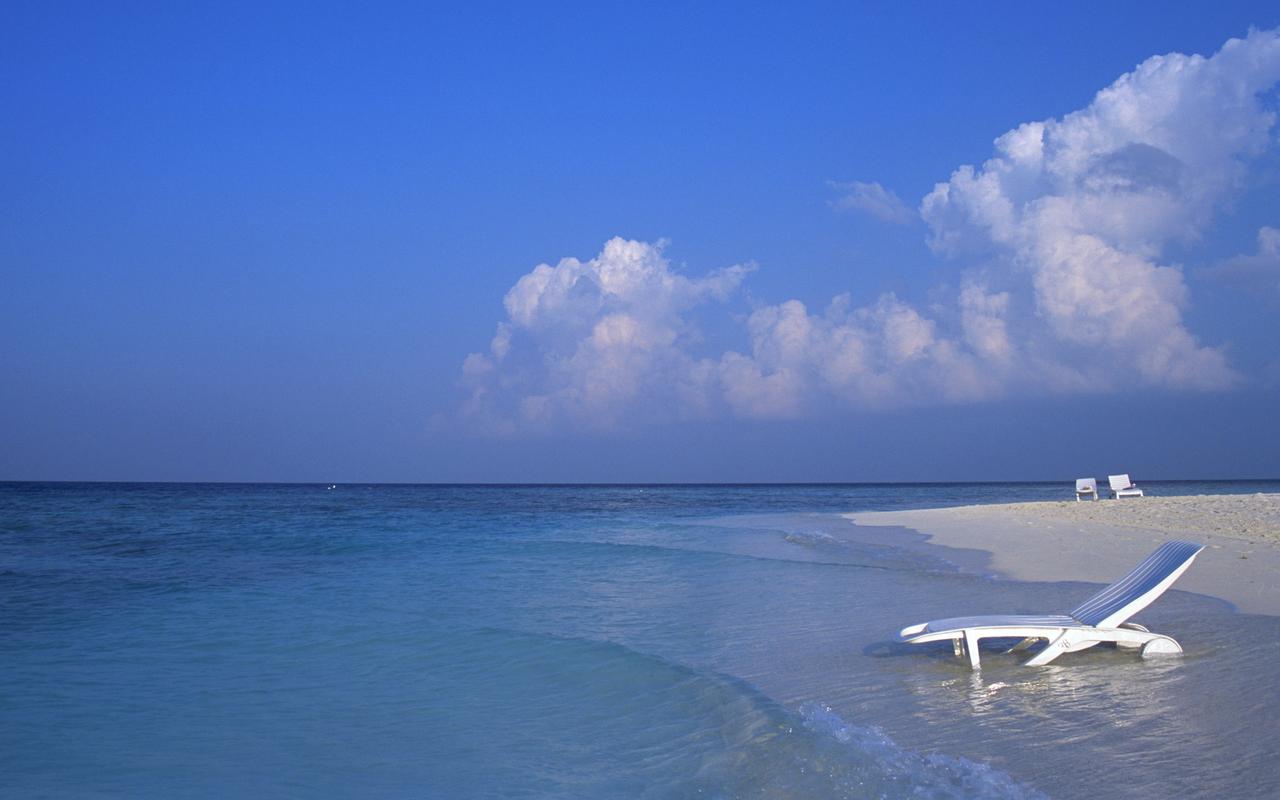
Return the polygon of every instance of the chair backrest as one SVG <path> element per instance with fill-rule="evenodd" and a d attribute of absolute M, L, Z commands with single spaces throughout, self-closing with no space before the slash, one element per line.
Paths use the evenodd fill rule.
<path fill-rule="evenodd" d="M 1077 494 L 1093 493 L 1096 494 L 1096 478 L 1082 478 L 1076 480 L 1076 490 Z"/>
<path fill-rule="evenodd" d="M 1103 590 L 1071 612 L 1070 616 L 1087 625 L 1105 628 L 1114 628 L 1158 598 L 1189 566 L 1204 546 L 1193 542 L 1173 541 L 1161 546 L 1128 574 Z"/>
<path fill-rule="evenodd" d="M 1128 474 L 1122 474 L 1120 475 L 1110 475 L 1109 478 L 1110 489 L 1113 491 L 1121 490 L 1129 488 L 1133 485 Z"/>

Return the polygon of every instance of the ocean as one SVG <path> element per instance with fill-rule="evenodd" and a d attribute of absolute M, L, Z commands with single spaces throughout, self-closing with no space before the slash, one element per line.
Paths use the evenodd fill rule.
<path fill-rule="evenodd" d="M 893 642 L 903 625 L 962 613 L 1055 612 L 1071 608 L 1098 587 L 1080 583 L 1018 583 L 961 569 L 950 553 L 905 530 L 855 528 L 841 512 L 1073 497 L 1068 484 L 631 486 L 262 485 L 6 483 L 0 494 L 0 796 L 19 798 L 1035 798 L 1280 796 L 1280 618 L 1239 614 L 1223 601 L 1173 590 L 1137 618 L 1183 643 L 1185 657 L 1143 661 L 1131 652 L 1097 647 L 1037 669 L 991 651 L 975 673 L 945 645 L 910 647 Z M 1278 482 L 1143 482 L 1149 495 L 1280 491 Z"/>

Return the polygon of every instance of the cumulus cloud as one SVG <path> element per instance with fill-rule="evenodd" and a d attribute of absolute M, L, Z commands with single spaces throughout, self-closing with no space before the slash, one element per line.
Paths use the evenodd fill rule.
<path fill-rule="evenodd" d="M 871 305 L 855 308 L 848 295 L 839 295 L 823 311 L 812 313 L 798 300 L 756 307 L 745 319 L 747 350 L 697 355 L 700 336 L 692 315 L 696 307 L 729 300 L 752 267 L 736 265 L 693 279 L 675 271 L 663 254 L 663 245 L 614 238 L 591 260 L 563 259 L 557 265 L 541 264 L 519 279 L 504 298 L 508 319 L 500 322 L 487 352 L 471 353 L 464 361 L 462 382 L 470 392 L 463 417 L 497 433 L 569 423 L 605 428 L 671 418 L 703 418 L 727 412 L 740 417 L 782 418 L 798 416 L 832 397 L 863 407 L 886 407 L 905 402 L 976 400 L 996 394 L 1013 358 L 1005 325 L 1008 293 L 991 293 L 978 283 L 967 283 L 958 298 L 959 338 L 941 335 L 938 322 L 889 293 Z"/>
<path fill-rule="evenodd" d="M 921 213 L 931 229 L 934 250 L 952 256 L 978 255 L 1002 261 L 1030 277 L 1034 306 L 1053 341 L 1093 348 L 1103 357 L 1131 368 L 1144 382 L 1177 387 L 1222 388 L 1237 379 L 1220 349 L 1203 346 L 1185 326 L 1181 313 L 1189 298 L 1180 270 L 1159 260 L 1169 242 L 1194 240 L 1207 225 L 1215 209 L 1240 186 L 1246 161 L 1268 148 L 1275 115 L 1260 102 L 1259 95 L 1280 80 L 1280 34 L 1270 30 L 1231 40 L 1212 58 L 1175 54 L 1152 57 L 1096 95 L 1090 106 L 1059 119 L 1028 123 L 997 138 L 994 156 L 978 168 L 963 166 L 922 200 Z M 1100 373 L 1094 377 L 1103 389 L 1117 377 Z"/>
<path fill-rule="evenodd" d="M 563 419 L 607 428 L 652 408 L 661 415 L 690 416 L 706 414 L 711 366 L 689 355 L 700 335 L 687 314 L 699 305 L 728 298 L 752 266 L 734 265 L 695 279 L 676 272 L 663 254 L 665 243 L 652 244 L 615 238 L 606 242 L 600 254 L 586 261 L 566 257 L 555 265 L 541 264 L 519 279 L 503 299 L 508 319 L 499 323 L 487 353 L 472 353 L 463 363 L 463 380 L 470 392 L 464 415 L 498 430 L 547 425 Z"/>
<path fill-rule="evenodd" d="M 917 218 L 916 213 L 907 206 L 894 192 L 875 182 L 829 182 L 829 186 L 835 190 L 841 192 L 841 196 L 831 201 L 829 205 L 838 210 L 849 210 L 868 214 L 882 221 L 895 224 L 906 224 Z"/>
<path fill-rule="evenodd" d="M 720 416 L 790 418 L 833 404 L 857 408 L 979 401 L 1015 392 L 1100 392 L 1135 386 L 1220 390 L 1240 380 L 1221 349 L 1200 342 L 1183 318 L 1191 298 L 1181 270 L 1162 256 L 1171 243 L 1193 243 L 1242 186 L 1249 161 L 1273 145 L 1274 114 L 1260 99 L 1280 78 L 1280 31 L 1265 31 L 1227 42 L 1212 58 L 1174 54 L 1151 58 L 1098 93 L 1089 105 L 1062 118 L 1025 123 L 995 139 L 994 154 L 980 166 L 960 166 L 920 202 L 932 250 L 960 266 L 955 286 L 936 289 L 927 308 L 890 293 L 858 304 L 847 293 L 814 311 L 798 300 L 756 305 L 737 315 L 738 345 L 718 352 L 706 349 L 700 325 L 707 315 L 733 302 L 751 266 L 734 265 L 696 278 L 683 275 L 664 257 L 664 245 L 612 238 L 594 258 L 538 265 L 514 283 L 488 350 L 465 358 L 462 381 L 470 393 L 463 416 L 500 432 L 565 422 L 607 427 L 658 419 Z M 832 204 L 898 223 L 914 218 L 899 198 L 877 183 L 836 184 L 844 195 Z M 1280 230 L 1264 227 L 1255 253 L 1219 264 L 1219 274 L 1280 280 Z"/>
<path fill-rule="evenodd" d="M 755 310 L 748 321 L 751 343 L 751 356 L 731 352 L 722 357 L 720 377 L 731 408 L 742 416 L 797 416 L 818 398 L 835 397 L 860 407 L 881 408 L 903 403 L 976 400 L 996 392 L 998 365 L 962 342 L 939 334 L 938 323 L 892 294 L 884 294 L 873 305 L 852 309 L 849 295 L 838 295 L 822 313 L 812 313 L 797 299 Z M 1001 300 L 975 288 L 993 331 L 1000 328 Z"/>

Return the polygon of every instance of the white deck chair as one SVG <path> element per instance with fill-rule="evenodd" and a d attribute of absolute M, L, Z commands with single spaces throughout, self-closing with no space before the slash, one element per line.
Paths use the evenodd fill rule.
<path fill-rule="evenodd" d="M 1127 575 L 1103 590 L 1067 615 L 1025 616 L 1020 615 L 963 617 L 938 620 L 903 628 L 898 637 L 901 642 L 916 644 L 950 639 L 957 656 L 968 655 L 972 668 L 980 667 L 978 644 L 982 638 L 1020 638 L 1020 642 L 1007 652 L 1025 650 L 1037 640 L 1044 639 L 1049 643 L 1025 664 L 1031 666 L 1046 665 L 1063 653 L 1083 650 L 1103 642 L 1115 642 L 1118 646 L 1140 648 L 1142 656 L 1182 653 L 1182 648 L 1173 638 L 1151 632 L 1143 626 L 1125 621 L 1162 595 L 1191 564 L 1204 545 L 1174 540 L 1164 544 Z"/>
<path fill-rule="evenodd" d="M 1095 478 L 1082 478 L 1076 480 L 1076 500 L 1079 501 L 1083 497 L 1087 497 L 1093 500 L 1097 500 L 1097 483 Z"/>
<path fill-rule="evenodd" d="M 1117 499 L 1125 497 L 1140 497 L 1144 496 L 1143 491 L 1132 483 L 1128 474 L 1110 475 L 1109 480 L 1112 498 Z"/>

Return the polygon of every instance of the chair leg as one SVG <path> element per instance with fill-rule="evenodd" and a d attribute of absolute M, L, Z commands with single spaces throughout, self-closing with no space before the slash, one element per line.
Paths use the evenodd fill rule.
<path fill-rule="evenodd" d="M 978 638 L 976 634 L 966 629 L 965 634 L 965 647 L 968 652 L 971 668 L 976 669 L 980 668 L 980 660 L 978 642 Z"/>
<path fill-rule="evenodd" d="M 1047 665 L 1063 653 L 1070 651 L 1072 643 L 1068 632 L 1064 630 L 1048 642 L 1044 649 L 1026 662 L 1025 666 L 1040 666 Z"/>

